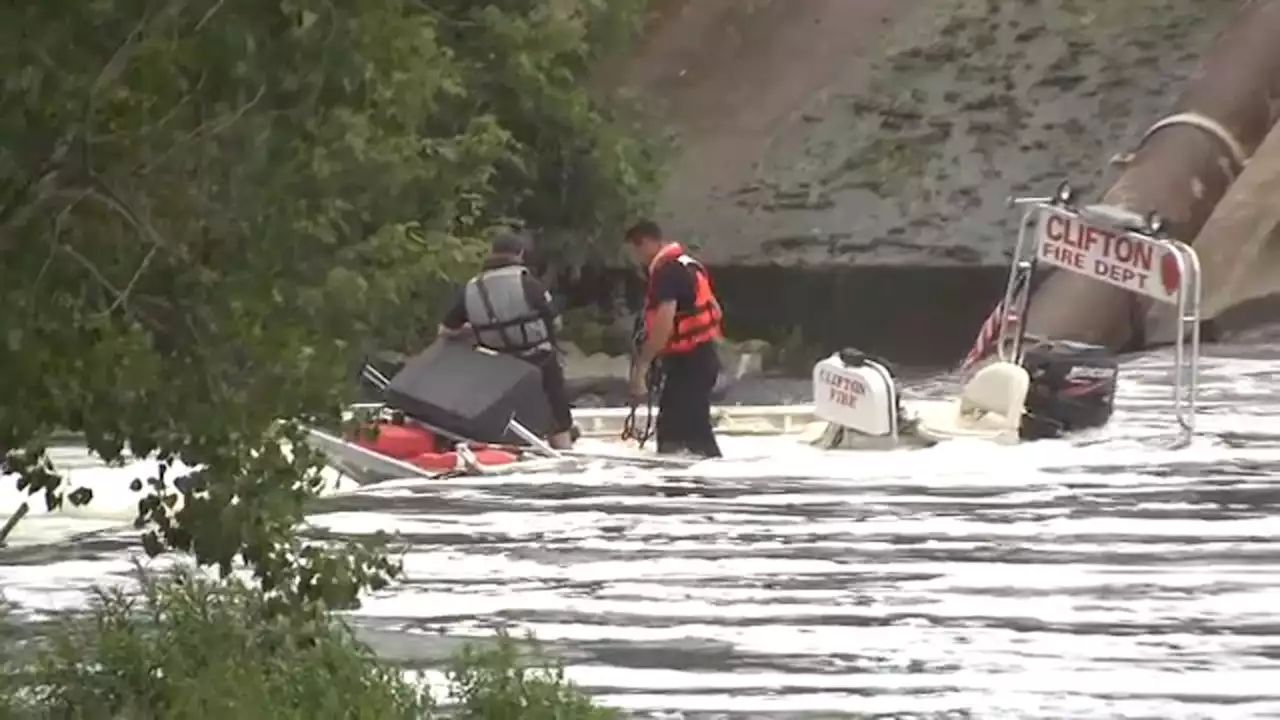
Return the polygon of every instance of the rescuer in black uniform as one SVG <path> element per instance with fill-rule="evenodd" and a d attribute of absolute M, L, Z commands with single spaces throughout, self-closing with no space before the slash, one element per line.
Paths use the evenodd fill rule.
<path fill-rule="evenodd" d="M 507 231 L 495 237 L 481 273 L 469 281 L 443 319 L 439 331 L 441 335 L 457 337 L 472 333 L 477 345 L 501 353 L 514 355 L 538 367 L 541 372 L 543 389 L 551 408 L 553 423 L 548 439 L 553 448 L 570 449 L 573 424 L 564 373 L 556 343 L 556 332 L 560 322 L 549 291 L 523 264 L 527 241 L 521 236 Z"/>
<path fill-rule="evenodd" d="M 649 392 L 647 380 L 651 366 L 658 362 L 662 382 L 656 431 L 658 452 L 664 454 L 687 453 L 709 458 L 721 456 L 710 417 L 711 395 L 721 369 L 716 347 L 721 335 L 721 309 L 713 291 L 706 268 L 686 253 L 680 244 L 665 238 L 659 226 L 652 221 L 640 221 L 625 233 L 626 246 L 634 261 L 647 271 L 647 285 L 643 315 L 645 338 L 634 359 L 630 384 L 632 398 L 643 399 Z"/>

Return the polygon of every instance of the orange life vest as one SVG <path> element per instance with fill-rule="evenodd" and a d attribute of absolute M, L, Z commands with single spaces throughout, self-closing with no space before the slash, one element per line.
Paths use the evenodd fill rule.
<path fill-rule="evenodd" d="M 660 355 L 688 352 L 700 344 L 717 339 L 721 336 L 722 311 L 712 289 L 709 274 L 704 266 L 685 253 L 681 245 L 677 243 L 669 243 L 653 258 L 649 265 L 644 320 L 646 334 L 652 332 L 657 306 L 654 294 L 654 280 L 657 270 L 669 262 L 678 262 L 691 269 L 694 280 L 694 299 L 692 308 L 682 311 L 677 309 L 672 332 Z"/>

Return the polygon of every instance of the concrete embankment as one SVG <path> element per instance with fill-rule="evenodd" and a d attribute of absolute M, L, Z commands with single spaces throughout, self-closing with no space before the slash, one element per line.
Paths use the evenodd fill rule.
<path fill-rule="evenodd" d="M 1256 146 L 1269 123 L 1231 97 L 1246 98 L 1248 107 L 1267 106 L 1268 93 L 1250 93 L 1259 74 L 1242 67 L 1225 82 L 1205 82 L 1195 68 L 1218 73 L 1234 64 L 1265 69 L 1271 61 L 1258 56 L 1256 38 L 1273 35 L 1258 22 L 1240 22 L 1215 52 L 1215 40 L 1241 11 L 1265 18 L 1270 1 L 1135 0 L 1123 3 L 1082 0 L 1009 3 L 992 0 L 923 0 L 916 2 L 666 0 L 647 34 L 647 41 L 618 76 L 618 84 L 638 89 L 660 109 L 681 143 L 658 214 L 674 235 L 695 244 L 721 277 L 755 277 L 762 287 L 785 287 L 786 293 L 745 292 L 733 300 L 756 335 L 763 324 L 800 323 L 806 335 L 831 343 L 865 345 L 941 363 L 954 355 L 984 315 L 971 309 L 990 302 L 986 269 L 1006 262 L 1018 217 L 1003 204 L 1010 195 L 1044 194 L 1065 178 L 1086 198 L 1097 198 L 1124 170 L 1108 165 L 1113 155 L 1134 149 L 1147 127 L 1176 109 L 1215 113 L 1249 148 Z M 1140 313 L 1128 312 L 1118 334 L 1106 308 L 1065 309 L 1087 294 L 1074 287 L 1068 299 L 1056 296 L 1040 304 L 1057 333 L 1119 337 Z M 1197 194 L 1191 223 L 1177 207 L 1162 208 L 1192 238 L 1226 184 L 1215 180 L 1213 203 Z M 839 297 L 874 298 L 876 312 L 864 313 L 857 302 L 842 302 L 824 312 L 813 310 Z M 1145 148 L 1168 144 L 1169 137 L 1198 130 L 1164 130 Z M 955 280 L 914 269 L 957 268 Z M 1184 182 L 1160 172 L 1156 185 Z M 958 289 L 976 278 L 971 295 Z M 883 277 L 869 270 L 892 267 Z M 874 287 L 894 289 L 882 297 Z"/>

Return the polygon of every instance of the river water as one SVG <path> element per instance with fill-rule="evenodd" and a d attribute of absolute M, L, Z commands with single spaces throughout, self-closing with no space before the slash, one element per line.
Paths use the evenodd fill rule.
<path fill-rule="evenodd" d="M 352 618 L 382 652 L 415 668 L 433 668 L 449 650 L 451 638 L 485 635 L 500 622 L 533 631 L 569 663 L 571 676 L 609 702 L 644 717 L 1120 718 L 1280 718 L 1280 542 L 1280 495 L 1272 481 L 1280 462 L 1276 349 L 1255 345 L 1213 347 L 1203 366 L 1201 434 L 1186 451 L 1160 449 L 1168 424 L 1169 357 L 1159 352 L 1126 363 L 1115 422 L 1106 432 L 1077 444 L 1049 441 L 1007 449 L 963 442 L 903 453 L 825 454 L 778 439 L 729 439 L 725 448 L 736 459 L 676 473 L 597 468 L 582 474 L 388 485 L 343 493 L 322 501 L 311 524 L 343 535 L 395 530 L 406 545 L 404 583 L 366 603 Z M 33 518 L 32 528 L 98 530 L 80 542 L 0 550 L 0 589 L 29 614 L 82 603 L 88 585 L 126 578 L 131 547 L 127 533 L 99 528 L 112 524 L 106 494 L 126 472 L 84 468 L 75 473 L 117 473 L 98 481 L 101 517 Z M 918 389 L 927 394 L 947 389 L 944 378 Z"/>

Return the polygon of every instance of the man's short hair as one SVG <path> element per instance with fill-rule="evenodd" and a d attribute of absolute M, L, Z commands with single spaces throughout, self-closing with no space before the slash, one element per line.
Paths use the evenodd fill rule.
<path fill-rule="evenodd" d="M 624 237 L 626 241 L 634 245 L 638 245 L 646 239 L 661 239 L 663 235 L 661 228 L 657 223 L 650 220 L 641 220 L 630 227 L 626 232 Z"/>
<path fill-rule="evenodd" d="M 509 255 L 513 256 L 523 254 L 528 248 L 529 242 L 523 234 L 507 230 L 499 232 L 494 236 L 491 242 L 491 253 L 497 255 Z"/>

